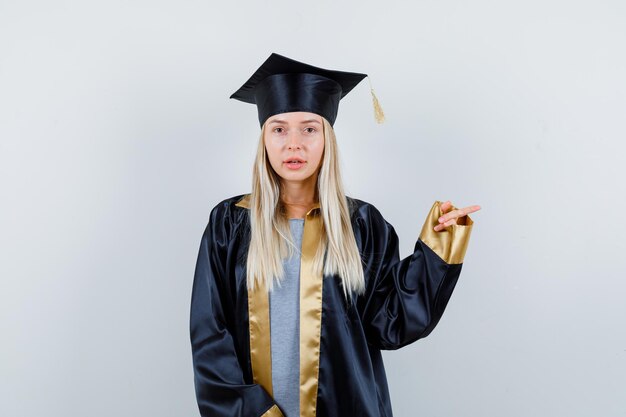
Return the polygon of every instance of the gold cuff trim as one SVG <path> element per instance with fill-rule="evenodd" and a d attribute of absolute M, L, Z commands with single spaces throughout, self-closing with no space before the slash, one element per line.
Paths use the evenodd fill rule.
<path fill-rule="evenodd" d="M 442 202 L 436 201 L 433 205 L 429 213 L 423 226 L 419 237 L 423 242 L 448 264 L 462 264 L 468 245 L 474 221 L 466 214 L 466 225 L 461 225 L 457 224 L 446 227 L 444 230 L 436 231 L 433 228 L 439 223 L 438 218 L 444 214 L 441 210 L 440 205 Z M 453 210 L 458 209 L 453 206 Z"/>
<path fill-rule="evenodd" d="M 267 291 L 258 284 L 253 291 L 248 291 L 249 332 L 250 340 L 250 354 L 253 377 L 254 382 L 260 384 L 267 391 L 270 396 L 273 396 L 272 377 L 271 351 L 270 328 L 269 300 Z"/>
<path fill-rule="evenodd" d="M 311 208 L 305 219 L 302 240 L 300 275 L 300 417 L 315 417 L 317 405 L 321 327 L 322 313 L 323 273 L 316 274 L 313 268 L 313 259 L 321 240 L 323 229 L 322 218 L 320 214 L 313 213 Z"/>
<path fill-rule="evenodd" d="M 284 417 L 283 413 L 280 411 L 279 407 L 275 404 L 266 412 L 260 417 Z"/>

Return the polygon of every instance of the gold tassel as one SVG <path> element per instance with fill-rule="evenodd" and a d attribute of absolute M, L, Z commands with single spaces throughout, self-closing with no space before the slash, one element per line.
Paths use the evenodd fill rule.
<path fill-rule="evenodd" d="M 385 116 L 382 107 L 381 107 L 378 99 L 375 94 L 371 84 L 371 81 L 368 75 L 368 79 L 370 82 L 370 89 L 372 97 L 374 110 L 374 115 L 377 123 L 383 123 L 385 119 Z"/>

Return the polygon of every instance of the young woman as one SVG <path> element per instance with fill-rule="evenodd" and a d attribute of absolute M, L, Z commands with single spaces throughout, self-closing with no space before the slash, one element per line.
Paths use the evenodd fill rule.
<path fill-rule="evenodd" d="M 412 255 L 400 260 L 397 233 L 372 204 L 345 195 L 339 168 L 338 151 L 333 127 L 339 102 L 366 74 L 325 70 L 273 53 L 243 86 L 230 97 L 257 105 L 261 130 L 254 167 L 251 193 L 227 197 L 212 209 L 201 242 L 195 271 L 191 304 L 190 330 L 197 402 L 202 416 L 247 417 L 393 417 L 381 350 L 400 348 L 428 335 L 438 323 L 459 277 L 473 222 L 467 214 L 479 210 L 479 205 L 458 209 L 449 202 L 436 201 L 427 216 Z"/>

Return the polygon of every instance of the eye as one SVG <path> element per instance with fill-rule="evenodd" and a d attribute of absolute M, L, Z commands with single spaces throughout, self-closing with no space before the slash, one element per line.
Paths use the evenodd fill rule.
<path fill-rule="evenodd" d="M 280 133 L 282 133 L 282 129 L 284 128 L 281 127 L 277 127 L 273 129 L 273 132 Z"/>
<path fill-rule="evenodd" d="M 316 129 L 312 127 L 308 127 L 304 129 L 307 130 L 308 133 L 313 133 L 317 130 Z"/>

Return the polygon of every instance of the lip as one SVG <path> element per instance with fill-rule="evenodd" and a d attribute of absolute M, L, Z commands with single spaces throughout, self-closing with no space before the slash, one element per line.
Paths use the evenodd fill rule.
<path fill-rule="evenodd" d="M 297 157 L 291 157 L 283 161 L 283 163 L 288 163 L 290 161 L 294 161 L 303 162 L 301 163 L 307 162 L 301 158 Z"/>
<path fill-rule="evenodd" d="M 288 170 L 297 170 L 301 169 L 306 165 L 306 161 L 298 157 L 291 157 L 284 161 L 284 164 Z M 297 163 L 293 161 L 298 161 Z"/>

